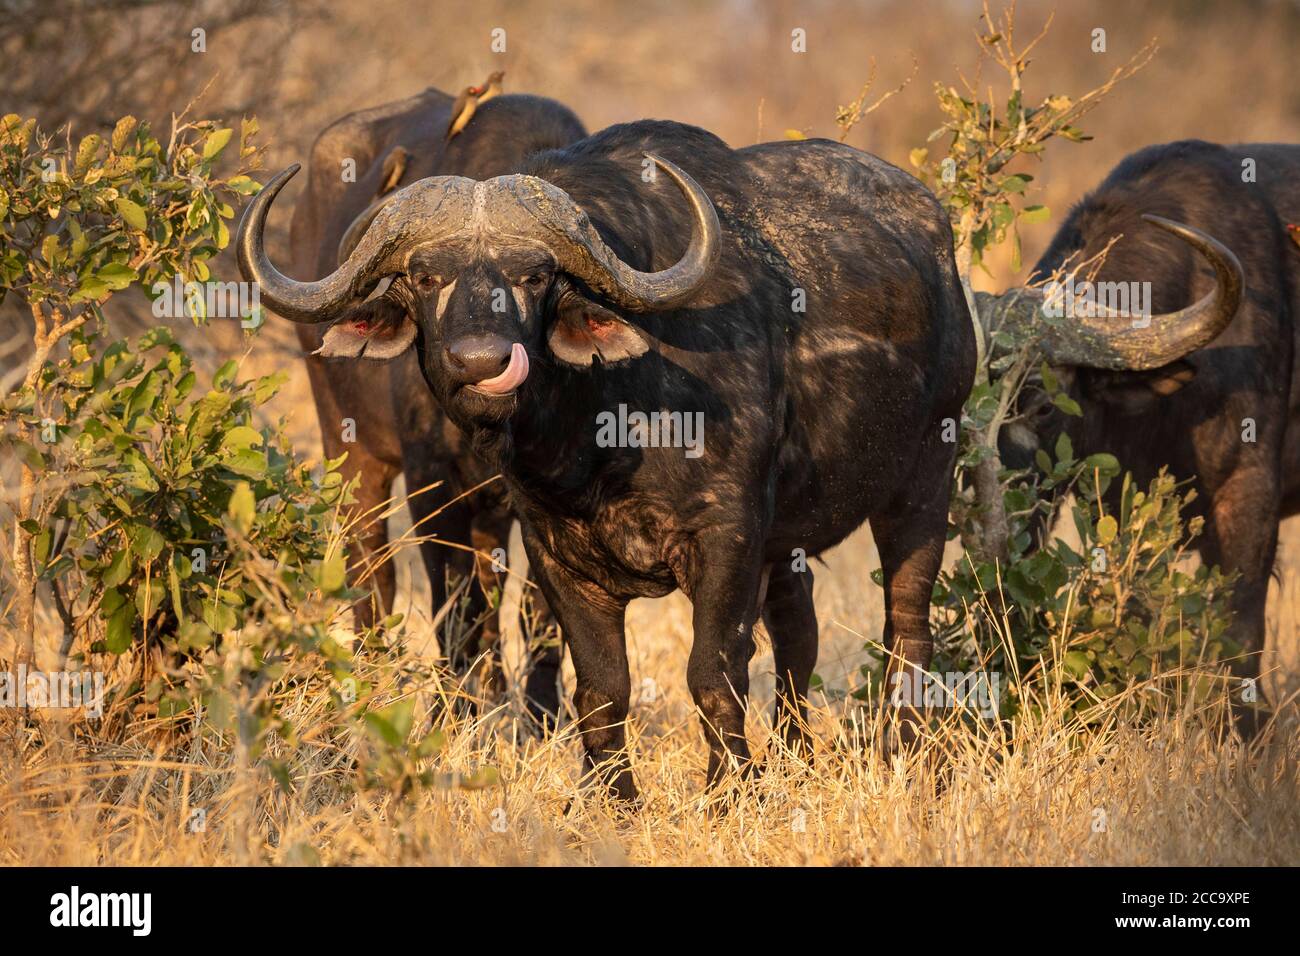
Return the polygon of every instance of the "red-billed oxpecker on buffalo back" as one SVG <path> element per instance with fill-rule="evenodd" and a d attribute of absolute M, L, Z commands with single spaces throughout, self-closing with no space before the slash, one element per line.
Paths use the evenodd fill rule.
<path fill-rule="evenodd" d="M 631 696 L 623 614 L 630 599 L 682 589 L 693 603 L 693 640 L 686 675 L 710 742 L 709 781 L 750 762 L 744 726 L 754 623 L 761 614 L 772 639 L 778 681 L 776 720 L 794 746 L 803 746 L 804 697 L 818 652 L 809 562 L 869 519 L 882 560 L 887 607 L 884 641 L 898 670 L 927 666 L 930 660 L 929 603 L 945 540 L 957 421 L 974 376 L 974 333 L 955 269 L 949 220 L 933 196 L 911 176 L 866 153 L 821 139 L 732 149 L 707 131 L 674 123 L 648 121 L 617 126 L 531 160 L 517 174 L 485 179 L 434 177 L 403 187 L 377 213 L 345 262 L 318 282 L 288 280 L 269 261 L 261 243 L 268 210 L 293 168 L 274 178 L 246 211 L 237 241 L 241 268 L 276 312 L 301 323 L 335 322 L 335 349 L 350 353 L 358 333 L 346 316 L 384 281 L 392 341 L 411 340 L 430 392 L 507 481 L 534 571 L 561 625 L 577 673 L 575 698 L 588 764 L 617 796 L 636 796 L 623 730 Z"/>

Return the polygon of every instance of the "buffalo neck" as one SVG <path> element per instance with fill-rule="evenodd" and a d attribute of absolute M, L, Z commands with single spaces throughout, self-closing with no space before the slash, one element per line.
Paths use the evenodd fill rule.
<path fill-rule="evenodd" d="M 522 398 L 519 410 L 504 425 L 476 428 L 471 435 L 476 451 L 503 474 L 517 494 L 522 494 L 557 512 L 578 518 L 589 511 L 593 482 L 603 451 L 596 446 L 596 415 L 608 405 L 601 379 L 603 370 L 579 371 L 553 367 L 539 370 Z"/>

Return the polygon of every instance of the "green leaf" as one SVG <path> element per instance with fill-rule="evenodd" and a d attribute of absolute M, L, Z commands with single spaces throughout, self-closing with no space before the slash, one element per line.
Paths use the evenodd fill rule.
<path fill-rule="evenodd" d="M 390 747 L 397 748 L 404 746 L 413 721 L 414 698 L 409 697 L 377 710 L 368 712 L 364 716 L 367 727 L 373 734 Z"/>
<path fill-rule="evenodd" d="M 227 187 L 242 195 L 250 195 L 255 193 L 260 190 L 260 185 L 246 175 L 234 176 L 226 182 Z"/>
<path fill-rule="evenodd" d="M 222 440 L 222 449 L 240 450 L 255 446 L 260 446 L 263 442 L 263 437 L 260 431 L 247 425 L 237 425 L 226 433 Z"/>
<path fill-rule="evenodd" d="M 118 120 L 111 137 L 111 146 L 114 151 L 122 151 L 127 144 L 127 139 L 136 130 L 137 122 L 135 116 L 127 115 Z"/>
<path fill-rule="evenodd" d="M 1087 457 L 1085 464 L 1089 470 L 1097 470 L 1103 475 L 1117 475 L 1120 470 L 1120 464 L 1114 455 L 1107 453 L 1096 453 Z"/>
<path fill-rule="evenodd" d="M 433 730 L 422 738 L 416 748 L 416 756 L 426 758 L 440 752 L 446 745 L 446 734 L 440 730 Z"/>
<path fill-rule="evenodd" d="M 404 742 L 408 737 L 413 723 L 414 707 L 415 701 L 413 697 L 407 697 L 386 707 L 381 712 Z"/>
<path fill-rule="evenodd" d="M 168 583 L 173 611 L 176 615 L 182 630 L 186 623 L 180 583 L 179 573 L 174 554 L 173 559 L 168 561 Z"/>
<path fill-rule="evenodd" d="M 108 284 L 99 278 L 92 276 L 82 281 L 75 292 L 70 297 L 70 302 L 75 303 L 103 299 L 110 291 Z"/>
<path fill-rule="evenodd" d="M 244 448 L 223 459 L 223 464 L 230 470 L 244 477 L 256 480 L 265 477 L 268 467 L 267 454 L 252 449 Z"/>
<path fill-rule="evenodd" d="M 482 767 L 470 774 L 459 778 L 458 783 L 460 788 L 466 790 L 479 790 L 498 785 L 500 781 L 499 773 L 495 767 Z"/>
<path fill-rule="evenodd" d="M 31 444 L 21 441 L 14 441 L 11 446 L 23 462 L 34 471 L 40 471 L 44 470 L 46 463 L 44 456 Z"/>
<path fill-rule="evenodd" d="M 135 230 L 144 231 L 147 225 L 145 209 L 130 199 L 123 197 L 115 200 L 115 207 L 124 220 Z"/>
<path fill-rule="evenodd" d="M 203 160 L 210 160 L 217 156 L 225 147 L 231 138 L 234 131 L 230 128 L 221 128 L 210 134 L 205 141 L 203 152 Z"/>
<path fill-rule="evenodd" d="M 1050 217 L 1050 212 L 1049 208 L 1043 205 L 1028 205 L 1023 208 L 1020 213 L 1020 217 L 1023 222 L 1030 224 L 1034 224 L 1047 221 Z"/>
<path fill-rule="evenodd" d="M 108 588 L 115 588 L 126 580 L 132 569 L 131 555 L 128 549 L 124 548 L 115 554 L 101 578 L 103 585 Z"/>
<path fill-rule="evenodd" d="M 1066 653 L 1063 662 L 1065 669 L 1076 680 L 1082 680 L 1091 670 L 1091 662 L 1085 653 L 1081 651 L 1074 650 Z"/>
<path fill-rule="evenodd" d="M 1074 460 L 1074 453 L 1071 440 L 1066 432 L 1062 432 L 1058 438 L 1055 447 L 1055 455 L 1058 462 L 1070 462 Z"/>
<path fill-rule="evenodd" d="M 47 528 L 40 531 L 35 537 L 32 542 L 33 554 L 35 561 L 41 565 L 45 564 L 49 556 L 52 537 L 50 529 Z"/>
<path fill-rule="evenodd" d="M 1096 535 L 1098 543 L 1103 546 L 1110 544 L 1116 538 L 1118 531 L 1118 523 L 1115 517 L 1109 515 L 1105 515 L 1098 520 L 1097 524 Z"/>
<path fill-rule="evenodd" d="M 250 485 L 243 480 L 235 484 L 228 506 L 228 512 L 240 533 L 245 535 L 249 534 L 254 524 L 256 513 L 256 500 Z"/>
<path fill-rule="evenodd" d="M 1053 404 L 1067 414 L 1076 417 L 1082 417 L 1082 410 L 1078 402 L 1063 392 L 1057 392 L 1052 399 Z"/>
<path fill-rule="evenodd" d="M 161 581 L 155 579 L 146 584 L 141 582 L 135 593 L 135 607 L 141 618 L 145 619 L 157 612 L 162 605 L 166 593 L 166 589 Z"/>
<path fill-rule="evenodd" d="M 996 230 L 1001 230 L 1011 223 L 1015 216 L 1014 211 L 1010 205 L 1003 202 L 999 202 L 994 205 L 992 216 L 992 222 Z"/>
<path fill-rule="evenodd" d="M 105 648 L 111 654 L 122 654 L 129 648 L 132 638 L 132 628 L 136 618 L 136 608 L 134 602 L 124 602 L 110 615 L 106 631 Z"/>
<path fill-rule="evenodd" d="M 41 246 L 41 256 L 44 261 L 51 265 L 57 265 L 57 261 L 61 258 L 60 253 L 60 244 L 59 237 L 54 234 L 49 234 L 44 239 Z"/>
<path fill-rule="evenodd" d="M 342 552 L 336 552 L 320 563 L 318 573 L 318 583 L 322 592 L 328 594 L 334 593 L 343 587 L 346 582 L 346 563 Z"/>
<path fill-rule="evenodd" d="M 220 390 L 233 383 L 238 370 L 238 364 L 236 360 L 230 359 L 225 362 L 213 373 L 212 384 L 213 388 Z"/>
<path fill-rule="evenodd" d="M 224 604 L 210 600 L 204 600 L 202 610 L 202 619 L 204 624 L 214 632 L 220 634 L 234 629 L 238 624 L 238 619 L 233 609 Z"/>
<path fill-rule="evenodd" d="M 137 279 L 137 271 L 124 264 L 111 263 L 94 272 L 94 277 L 105 285 L 108 290 L 118 291 L 126 288 Z"/>
<path fill-rule="evenodd" d="M 146 564 L 158 557 L 166 543 L 165 538 L 158 531 L 151 527 L 143 525 L 138 525 L 130 531 L 131 548 Z"/>

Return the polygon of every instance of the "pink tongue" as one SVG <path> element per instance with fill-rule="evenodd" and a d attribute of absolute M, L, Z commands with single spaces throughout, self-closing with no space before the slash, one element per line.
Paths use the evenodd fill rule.
<path fill-rule="evenodd" d="M 475 387 L 480 390 L 492 394 L 506 394 L 517 388 L 527 377 L 529 370 L 529 364 L 526 350 L 522 344 L 516 343 L 512 347 L 511 357 L 507 368 L 499 375 L 476 383 Z"/>

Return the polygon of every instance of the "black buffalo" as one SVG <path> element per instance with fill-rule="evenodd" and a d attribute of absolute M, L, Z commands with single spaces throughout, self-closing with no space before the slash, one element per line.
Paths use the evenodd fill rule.
<path fill-rule="evenodd" d="M 1066 430 L 1081 453 L 1110 452 L 1144 484 L 1164 465 L 1181 478 L 1193 478 L 1200 493 L 1190 511 L 1207 519 L 1200 549 L 1204 560 L 1241 575 L 1233 591 L 1231 634 L 1250 654 L 1239 667 L 1244 676 L 1257 675 L 1265 630 L 1265 601 L 1281 518 L 1300 511 L 1300 348 L 1300 251 L 1287 235 L 1285 225 L 1300 219 L 1300 147 L 1266 144 L 1227 147 L 1197 140 L 1148 147 L 1125 159 L 1073 209 L 1033 270 L 1038 279 L 1100 252 L 1117 236 L 1096 277 L 1096 282 L 1149 282 L 1156 314 L 1147 328 L 1136 327 L 1133 319 L 1101 314 L 1092 323 L 1101 335 L 1067 344 L 1048 342 L 1048 358 L 1083 411 L 1082 418 L 1066 417 L 1035 393 L 1022 406 L 1023 415 L 1002 433 L 1002 453 L 1008 464 L 1028 465 L 1035 446 Z M 994 313 L 1009 297 L 980 310 Z"/>
<path fill-rule="evenodd" d="M 490 478 L 495 472 L 473 456 L 461 432 L 447 420 L 423 384 L 413 354 L 386 364 L 361 364 L 311 355 L 306 360 L 327 456 L 349 455 L 341 468 L 346 477 L 358 476 L 357 509 L 371 516 L 353 552 L 363 561 L 382 556 L 388 543 L 384 520 L 376 519 L 398 473 L 405 473 L 408 494 L 440 481 L 441 485 L 408 500 L 419 533 L 449 543 L 426 542 L 421 547 L 436 612 L 447 596 L 448 568 L 468 583 L 462 621 L 448 621 L 440 631 L 445 654 L 460 673 L 486 649 L 489 685 L 500 690 L 500 670 L 494 664 L 499 635 L 498 616 L 487 607 L 493 588 L 499 592 L 504 581 L 487 560 L 471 561 L 470 545 L 485 555 L 507 547 L 511 519 L 500 483 L 489 484 L 453 505 L 448 503 Z M 488 178 L 514 170 L 532 153 L 567 144 L 587 134 L 571 110 L 549 99 L 524 95 L 503 95 L 483 104 L 463 132 L 448 143 L 446 134 L 453 107 L 452 97 L 432 88 L 408 99 L 348 115 L 329 126 L 314 143 L 305 197 L 295 207 L 290 234 L 295 276 L 315 278 L 332 273 L 379 201 L 398 186 L 435 174 Z M 538 600 L 542 642 L 533 648 L 527 695 L 533 714 L 543 718 L 558 708 L 556 680 L 560 651 L 557 643 L 546 644 L 545 604 Z M 358 605 L 358 622 L 365 627 L 392 609 L 395 582 L 392 562 L 384 561 L 372 569 L 375 598 Z M 309 353 L 322 347 L 321 329 L 299 324 L 299 340 Z M 383 324 L 377 324 L 374 335 L 357 343 L 370 354 L 383 353 Z M 354 422 L 355 442 L 346 441 L 345 420 Z"/>
<path fill-rule="evenodd" d="M 296 166 L 274 178 L 246 211 L 237 240 L 241 269 L 277 313 L 305 324 L 338 318 L 384 281 L 389 335 L 415 346 L 429 390 L 480 453 L 505 475 L 534 571 L 561 625 L 577 673 L 576 702 L 588 764 L 624 799 L 636 794 L 624 743 L 630 688 L 623 619 L 628 601 L 681 589 L 692 600 L 694 639 L 686 674 L 710 744 L 709 781 L 750 761 L 744 726 L 753 625 L 761 614 L 772 639 L 778 682 L 776 722 L 800 746 L 804 699 L 818 650 L 811 573 L 794 570 L 869 519 L 883 564 L 886 604 L 885 642 L 897 667 L 929 665 L 929 600 L 944 546 L 957 420 L 974 375 L 974 334 L 955 267 L 949 221 L 934 197 L 912 177 L 870 155 L 829 141 L 782 142 L 734 150 L 706 131 L 670 122 L 619 125 L 526 163 L 523 174 L 485 181 L 436 176 L 403 188 L 377 213 L 345 264 L 323 280 L 304 284 L 281 276 L 265 255 L 261 238 L 271 203 Z M 326 335 L 341 352 L 354 349 L 357 333 L 344 319 Z"/>

